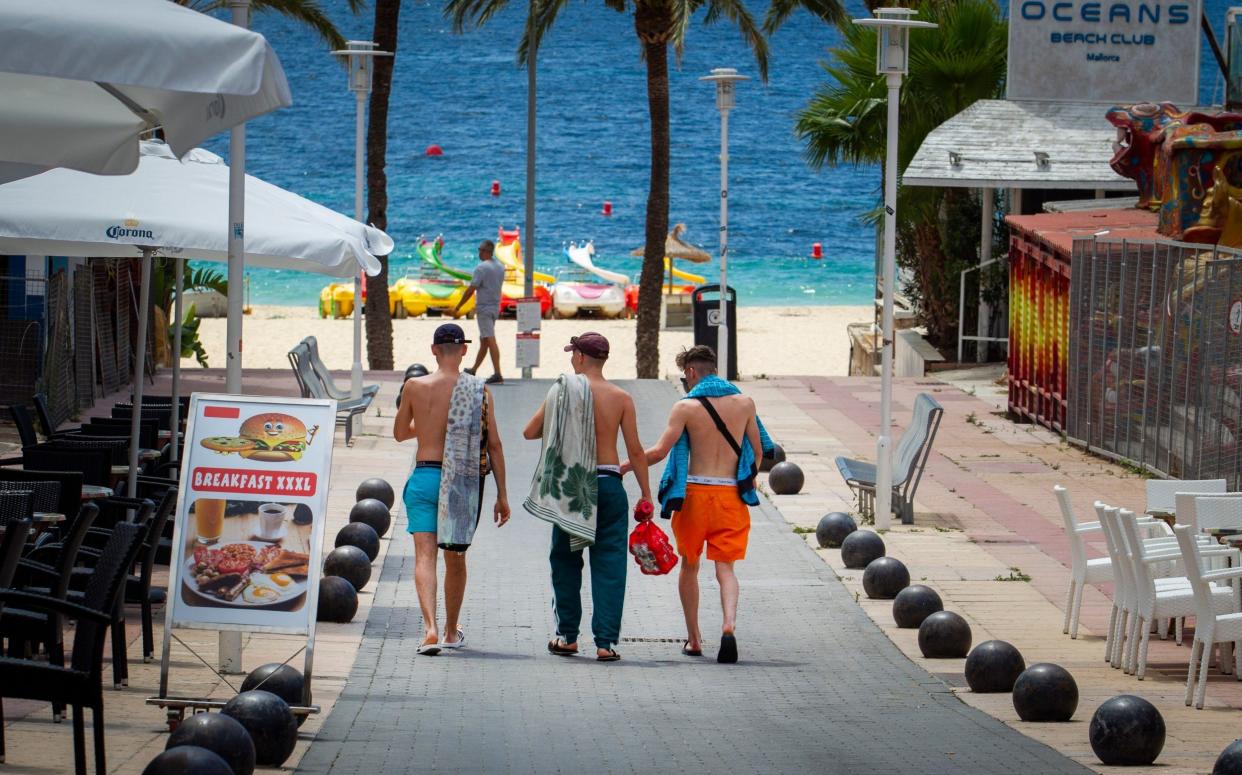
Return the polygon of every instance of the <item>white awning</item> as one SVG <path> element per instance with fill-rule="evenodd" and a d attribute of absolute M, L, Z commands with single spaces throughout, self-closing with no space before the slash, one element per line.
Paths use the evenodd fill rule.
<path fill-rule="evenodd" d="M 1136 183 L 1114 172 L 1108 164 L 1114 154 L 1115 128 L 1104 119 L 1107 107 L 1098 103 L 1027 102 L 981 99 L 928 134 L 902 177 L 902 185 L 979 188 L 1133 190 Z"/>

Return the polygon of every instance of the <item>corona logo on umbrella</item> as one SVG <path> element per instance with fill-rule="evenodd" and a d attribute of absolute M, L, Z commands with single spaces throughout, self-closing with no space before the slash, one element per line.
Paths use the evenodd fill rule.
<path fill-rule="evenodd" d="M 267 462 L 287 462 L 299 460 L 319 430 L 319 426 L 315 425 L 308 431 L 304 423 L 295 417 L 281 413 L 265 413 L 252 416 L 243 422 L 236 437 L 219 436 L 206 438 L 201 441 L 201 446 L 221 454 L 238 453 L 242 458 Z"/>

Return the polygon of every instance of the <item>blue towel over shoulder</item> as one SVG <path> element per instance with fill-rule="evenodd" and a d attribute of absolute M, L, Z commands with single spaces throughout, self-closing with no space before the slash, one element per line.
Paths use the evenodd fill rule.
<path fill-rule="evenodd" d="M 668 518 L 681 509 L 684 500 L 690 451 L 690 442 L 688 433 L 684 431 L 670 453 L 660 484 L 658 495 L 661 506 L 661 517 Z M 747 437 L 743 436 L 740 442 L 742 453 L 739 460 L 737 477 L 739 492 L 744 502 L 752 507 L 760 504 L 755 488 L 755 478 L 757 474 L 757 458 Z M 709 375 L 701 380 L 682 400 L 694 400 L 700 397 L 716 397 L 740 394 L 741 390 L 731 383 L 715 375 Z M 763 456 L 774 454 L 774 446 L 761 420 L 756 417 Z"/>

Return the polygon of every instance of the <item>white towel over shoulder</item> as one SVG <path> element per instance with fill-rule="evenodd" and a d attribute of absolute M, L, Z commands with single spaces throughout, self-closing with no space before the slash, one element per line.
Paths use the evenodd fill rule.
<path fill-rule="evenodd" d="M 585 376 L 562 374 L 550 389 L 545 400 L 540 461 L 532 481 L 530 492 L 523 505 L 526 511 L 553 524 L 569 534 L 571 547 L 575 550 L 594 543 L 596 528 L 596 508 L 598 493 L 596 462 L 596 445 L 592 394 Z"/>

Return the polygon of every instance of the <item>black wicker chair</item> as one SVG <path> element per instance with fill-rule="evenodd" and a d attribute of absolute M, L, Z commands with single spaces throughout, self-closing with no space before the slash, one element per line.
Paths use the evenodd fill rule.
<path fill-rule="evenodd" d="M 27 472 L 63 471 L 81 473 L 82 483 L 107 487 L 111 485 L 111 452 L 105 449 L 70 448 L 62 447 L 55 448 L 42 444 L 23 448 L 21 458 L 0 461 L 0 465 L 20 464 Z M 78 493 L 79 501 L 81 497 L 80 487 Z"/>
<path fill-rule="evenodd" d="M 11 588 L 13 579 L 31 528 L 32 523 L 29 519 L 12 521 L 6 525 L 3 534 L 0 538 L 0 589 Z M 3 601 L 0 601 L 0 611 L 3 611 Z"/>
<path fill-rule="evenodd" d="M 18 432 L 20 441 L 23 447 L 39 443 L 39 438 L 35 428 L 34 422 L 29 411 L 26 406 L 19 404 L 14 404 L 7 407 Z"/>
<path fill-rule="evenodd" d="M 0 604 L 19 605 L 26 610 L 40 610 L 74 618 L 77 622 L 70 665 L 60 666 L 38 661 L 11 657 L 0 658 L 0 698 L 7 697 L 62 703 L 73 708 L 74 751 L 75 773 L 86 774 L 86 753 L 83 710 L 88 708 L 92 710 L 95 768 L 96 773 L 106 773 L 102 682 L 102 667 L 104 643 L 112 613 L 119 604 L 125 578 L 141 550 L 145 525 L 123 523 L 116 527 L 102 553 L 80 604 L 28 592 L 0 589 Z M 3 728 L 3 707 L 0 703 L 0 762 L 4 753 Z"/>
<path fill-rule="evenodd" d="M 47 510 L 55 513 L 64 514 L 67 519 L 78 513 L 82 500 L 83 473 L 73 471 L 24 470 L 19 468 L 0 466 L 0 489 L 33 489 L 36 493 L 36 505 L 39 501 L 39 489 L 36 485 L 28 488 L 19 487 L 23 484 L 51 481 L 59 483 L 58 499 L 55 507 Z M 44 510 L 36 506 L 35 511 Z M 67 522 L 62 528 L 68 527 Z"/>
<path fill-rule="evenodd" d="M 82 544 L 98 513 L 98 507 L 91 502 L 82 506 L 63 541 L 45 544 L 28 553 L 19 562 L 11 583 L 12 588 L 50 596 L 59 599 L 66 599 L 73 569 L 77 561 Z M 4 617 L 0 617 L 0 636 L 9 640 L 11 656 L 24 656 L 32 651 L 35 646 L 42 644 L 47 651 L 49 662 L 56 665 L 64 665 L 63 624 L 60 614 L 9 607 Z M 63 706 L 54 705 L 53 711 L 55 720 L 64 719 Z"/>
<path fill-rule="evenodd" d="M 39 512 L 65 514 L 59 510 L 61 486 L 59 482 L 47 480 L 23 481 L 14 481 L 0 480 L 0 492 L 17 491 L 30 491 L 32 496 L 32 512 Z"/>
<path fill-rule="evenodd" d="M 50 437 L 56 432 L 56 427 L 52 419 L 45 394 L 41 393 L 36 393 L 32 398 L 36 413 L 42 427 L 42 431 L 45 437 Z"/>
<path fill-rule="evenodd" d="M 28 489 L 23 490 L 0 491 L 0 526 L 4 526 L 12 521 L 24 519 L 30 520 L 33 516 L 33 492 Z"/>
<path fill-rule="evenodd" d="M 143 647 L 143 662 L 150 662 L 154 655 L 153 607 L 167 603 L 167 591 L 162 588 L 153 589 L 151 585 L 154 566 L 161 549 L 161 540 L 177 502 L 178 490 L 174 487 L 165 490 L 151 518 L 151 528 L 144 541 L 143 549 L 136 571 L 127 578 L 124 601 L 129 604 L 138 604 L 141 609 L 141 620 Z"/>

